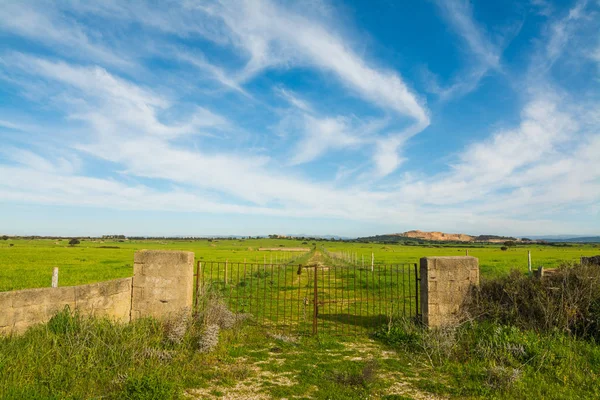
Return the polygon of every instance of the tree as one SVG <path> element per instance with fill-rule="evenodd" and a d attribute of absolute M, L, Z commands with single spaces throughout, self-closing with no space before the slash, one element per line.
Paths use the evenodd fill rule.
<path fill-rule="evenodd" d="M 3 240 L 8 240 L 8 236 L 4 235 L 0 238 Z"/>
<path fill-rule="evenodd" d="M 506 251 L 508 248 L 509 247 L 503 246 L 501 248 L 502 251 Z"/>
<path fill-rule="evenodd" d="M 74 238 L 70 240 L 69 243 L 70 246 L 74 246 L 81 243 L 80 242 L 78 239 L 76 239 Z"/>
<path fill-rule="evenodd" d="M 504 241 L 504 246 L 509 247 L 513 247 L 517 244 L 513 241 L 506 241 L 505 243 Z"/>

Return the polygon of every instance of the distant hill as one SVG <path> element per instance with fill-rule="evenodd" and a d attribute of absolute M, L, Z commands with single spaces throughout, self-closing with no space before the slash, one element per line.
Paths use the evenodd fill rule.
<path fill-rule="evenodd" d="M 464 242 L 462 243 L 477 242 L 500 243 L 507 241 L 518 241 L 519 239 L 511 237 L 492 235 L 483 235 L 475 236 L 459 233 L 447 233 L 435 231 L 431 232 L 427 232 L 416 230 L 413 230 L 402 233 L 396 233 L 372 236 L 368 237 L 358 238 L 357 241 L 375 241 L 385 243 L 412 242 L 417 241 L 440 242 Z"/>
<path fill-rule="evenodd" d="M 412 238 L 425 240 L 430 241 L 453 241 L 468 242 L 473 240 L 473 237 L 469 235 L 457 233 L 445 233 L 436 231 L 432 232 L 425 232 L 417 230 L 414 230 L 406 232 L 397 235 L 408 238 Z"/>
<path fill-rule="evenodd" d="M 590 237 L 578 237 L 570 238 L 558 239 L 554 239 L 550 240 L 546 239 L 547 241 L 558 242 L 579 243 L 600 243 L 600 236 L 594 236 Z"/>

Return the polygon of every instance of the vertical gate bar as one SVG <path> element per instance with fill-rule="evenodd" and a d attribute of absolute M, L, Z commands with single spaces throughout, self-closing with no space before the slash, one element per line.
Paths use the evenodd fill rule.
<path fill-rule="evenodd" d="M 384 271 L 384 285 L 383 290 L 384 294 L 383 303 L 384 314 L 385 318 L 384 321 L 388 319 L 387 318 L 389 313 L 388 307 L 389 309 L 388 295 L 387 284 L 388 286 L 387 279 L 387 273 L 388 265 L 383 265 Z"/>
<path fill-rule="evenodd" d="M 268 283 L 269 289 L 269 323 L 273 323 L 273 309 L 274 295 L 273 291 L 274 281 L 274 266 L 272 262 L 270 266 L 271 271 L 271 275 Z"/>
<path fill-rule="evenodd" d="M 353 269 L 353 296 L 354 300 L 353 305 L 354 310 L 353 314 L 354 318 L 354 324 L 353 322 L 354 328 L 350 330 L 353 331 L 356 336 L 357 322 L 357 315 L 356 304 L 357 306 L 356 297 L 356 289 L 357 291 L 356 282 L 356 275 L 357 265 L 355 265 Z"/>
<path fill-rule="evenodd" d="M 344 296 L 345 278 L 344 280 L 345 275 L 344 272 L 348 271 L 349 268 L 351 264 L 346 266 L 343 270 L 341 270 L 339 279 L 340 283 L 341 299 L 339 310 L 340 320 L 341 324 L 340 329 L 341 327 L 341 335 L 344 335 L 346 324 L 344 321 L 344 307 L 345 303 L 344 302 L 345 298 Z"/>
<path fill-rule="evenodd" d="M 366 308 L 366 312 L 364 322 L 365 320 L 365 325 L 363 325 L 363 329 L 365 326 L 368 327 L 369 309 L 369 281 L 368 276 L 369 278 L 369 272 L 365 272 L 365 283 L 366 287 L 365 292 Z"/>
<path fill-rule="evenodd" d="M 241 264 L 238 262 L 233 265 L 237 265 L 237 281 L 235 285 L 236 289 L 237 307 L 237 311 L 235 312 L 241 312 L 240 305 L 240 270 Z M 243 304 L 243 298 L 242 300 L 242 306 Z"/>
<path fill-rule="evenodd" d="M 220 281 L 221 277 L 220 276 L 220 272 L 221 262 L 218 262 L 217 265 L 217 280 L 219 283 L 219 287 L 221 287 Z"/>
<path fill-rule="evenodd" d="M 327 311 L 328 309 L 329 314 L 332 314 L 332 308 L 334 307 L 334 303 L 331 302 L 335 300 L 333 295 L 332 297 L 332 277 L 331 272 L 333 268 L 333 271 L 338 267 L 330 266 L 330 273 L 328 274 L 327 285 L 327 297 L 330 301 L 327 306 Z M 324 280 L 323 285 L 324 288 L 326 283 L 326 282 Z"/>
<path fill-rule="evenodd" d="M 382 296 L 381 277 L 381 265 L 379 266 L 378 287 L 379 309 L 379 312 L 378 319 L 380 319 L 382 314 L 382 300 L 381 296 Z M 379 322 L 380 321 L 376 321 L 376 329 Z"/>
<path fill-rule="evenodd" d="M 320 268 L 322 273 L 321 276 L 321 283 L 322 287 L 325 287 L 325 268 L 323 267 L 324 268 Z M 325 325 L 325 319 L 323 318 L 321 319 L 322 323 L 322 329 L 325 333 L 326 332 Z M 325 310 L 325 304 L 324 302 L 322 309 Z M 323 296 L 323 300 L 325 301 L 326 296 Z M 317 318 L 318 316 L 318 307 L 317 309 Z"/>
<path fill-rule="evenodd" d="M 298 328 L 300 328 L 302 324 L 301 319 L 301 302 L 303 302 L 303 300 L 301 297 L 301 284 L 303 273 L 303 269 L 301 264 L 298 265 L 298 270 L 301 274 L 298 274 L 298 284 L 297 313 L 297 318 Z M 308 277 L 308 273 L 307 271 L 307 275 Z"/>
<path fill-rule="evenodd" d="M 313 309 L 313 335 L 317 335 L 317 326 L 318 306 L 318 295 L 317 288 L 318 274 L 317 265 L 315 262 L 314 269 L 314 288 Z"/>
<path fill-rule="evenodd" d="M 341 317 L 340 308 L 341 301 L 340 294 L 340 287 L 338 283 L 338 277 L 339 271 L 341 271 L 345 268 L 347 268 L 348 262 L 348 254 L 346 254 L 346 261 L 345 265 L 335 270 L 334 271 L 333 281 L 334 287 L 334 311 L 336 315 L 336 319 Z M 335 334 L 340 335 L 341 325 L 339 321 L 335 325 Z"/>
<path fill-rule="evenodd" d="M 228 301 L 230 309 L 234 308 L 233 307 L 232 287 L 232 286 L 228 284 L 227 272 L 228 266 L 228 261 L 226 261 L 225 266 L 225 285 L 226 285 L 225 289 L 229 288 L 229 301 Z"/>
<path fill-rule="evenodd" d="M 400 293 L 399 270 L 399 265 L 395 265 L 396 281 L 396 285 L 394 286 L 395 290 L 395 294 L 394 299 L 396 306 L 396 312 L 395 316 L 398 316 L 400 312 L 400 300 L 399 302 L 400 297 Z"/>
<path fill-rule="evenodd" d="M 411 272 L 411 268 L 410 264 L 407 264 L 408 274 L 408 279 L 409 283 L 408 287 L 409 295 L 409 302 L 410 300 L 409 307 L 409 313 L 413 312 L 412 311 L 412 291 Z"/>
<path fill-rule="evenodd" d="M 287 269 L 285 264 L 283 264 L 284 280 L 283 302 L 283 311 L 282 324 L 284 328 L 281 330 L 285 329 L 285 325 L 286 305 L 286 298 L 287 288 L 286 284 L 287 278 Z M 281 288 L 279 284 L 280 280 L 281 270 L 281 265 L 278 265 L 278 304 L 279 302 L 279 293 L 281 290 Z M 279 316 L 279 312 L 278 310 L 278 314 Z"/>
<path fill-rule="evenodd" d="M 263 266 L 263 276 L 262 278 L 264 282 L 263 287 L 263 303 L 262 307 L 263 311 L 263 324 L 264 326 L 267 319 L 266 307 L 267 301 L 267 278 L 266 280 L 267 268 L 265 263 Z"/>
<path fill-rule="evenodd" d="M 402 264 L 402 316 L 406 318 L 406 283 L 405 285 L 406 279 L 406 274 L 405 270 L 406 268 L 406 264 Z"/>
<path fill-rule="evenodd" d="M 194 304 L 194 312 L 197 313 L 198 311 L 199 300 L 200 286 L 200 265 L 201 261 L 197 261 L 196 276 L 196 296 Z"/>
<path fill-rule="evenodd" d="M 415 310 L 415 317 L 418 317 L 419 313 L 419 285 L 418 268 L 416 263 L 414 264 L 415 282 L 415 301 L 416 305 Z"/>
<path fill-rule="evenodd" d="M 348 276 L 348 272 L 353 264 L 347 266 L 342 273 L 341 279 L 342 285 L 342 299 L 341 314 L 344 315 L 344 312 L 346 308 L 346 297 L 348 297 L 348 288 L 346 285 L 346 276 Z M 349 314 L 346 314 L 346 320 L 344 324 L 343 326 L 342 324 L 342 335 L 345 335 L 348 325 L 348 318 Z"/>
<path fill-rule="evenodd" d="M 252 292 L 254 291 L 253 284 L 253 265 L 251 262 L 249 265 L 250 272 L 249 279 L 249 286 L 248 284 L 249 290 L 248 289 L 249 295 L 249 313 L 252 314 L 253 310 L 252 306 L 253 306 L 254 293 Z M 255 314 L 254 317 L 258 317 Z"/>
<path fill-rule="evenodd" d="M 244 308 L 244 312 L 245 312 L 247 304 L 246 294 L 247 278 L 247 268 L 245 258 L 244 261 L 244 271 L 243 275 L 244 283 L 243 290 Z"/>

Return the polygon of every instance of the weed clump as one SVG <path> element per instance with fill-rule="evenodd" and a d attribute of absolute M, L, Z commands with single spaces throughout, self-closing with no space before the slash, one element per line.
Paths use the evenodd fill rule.
<path fill-rule="evenodd" d="M 206 327 L 200 336 L 198 344 L 198 351 L 201 353 L 210 353 L 218 346 L 220 329 L 219 325 L 214 324 L 206 326 Z"/>
<path fill-rule="evenodd" d="M 364 365 L 362 369 L 356 370 L 344 371 L 338 372 L 334 372 L 333 376 L 333 380 L 337 383 L 344 386 L 366 386 L 374 381 L 376 376 L 376 372 L 378 365 L 373 359 Z"/>
<path fill-rule="evenodd" d="M 183 340 L 185 335 L 188 330 L 190 323 L 191 317 L 190 319 L 191 312 L 189 308 L 184 308 L 179 312 L 173 315 L 165 321 L 163 325 L 165 337 L 167 341 L 173 344 L 180 344 Z"/>
<path fill-rule="evenodd" d="M 242 322 L 249 318 L 249 314 L 234 313 L 230 310 L 225 302 L 219 294 L 215 292 L 209 291 L 206 295 L 203 310 L 198 315 L 198 319 L 203 324 L 204 328 L 198 340 L 198 350 L 203 353 L 207 353 L 212 351 L 217 347 L 219 340 L 219 334 L 222 329 L 226 330 L 231 329 L 238 325 Z"/>

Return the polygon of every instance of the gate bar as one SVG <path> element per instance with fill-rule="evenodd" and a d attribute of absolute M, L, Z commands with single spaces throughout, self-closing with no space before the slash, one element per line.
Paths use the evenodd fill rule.
<path fill-rule="evenodd" d="M 318 310 L 318 290 L 317 286 L 318 282 L 318 268 L 316 263 L 315 262 L 314 269 L 314 297 L 313 304 L 314 302 L 313 313 L 313 335 L 317 334 L 317 329 L 318 324 L 317 322 Z"/>

